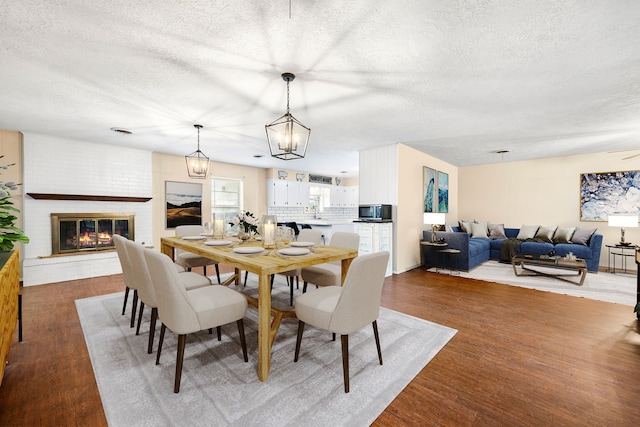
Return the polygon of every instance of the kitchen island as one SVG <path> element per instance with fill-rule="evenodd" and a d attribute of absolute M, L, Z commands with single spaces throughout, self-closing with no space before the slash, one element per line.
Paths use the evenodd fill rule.
<path fill-rule="evenodd" d="M 354 232 L 354 219 L 301 219 L 295 221 L 297 224 L 299 229 L 301 229 L 303 224 L 309 225 L 314 229 L 321 230 L 325 240 L 325 244 L 329 244 L 331 236 L 334 232 Z"/>

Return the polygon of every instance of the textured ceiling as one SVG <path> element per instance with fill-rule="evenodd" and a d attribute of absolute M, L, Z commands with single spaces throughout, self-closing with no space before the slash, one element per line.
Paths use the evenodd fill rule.
<path fill-rule="evenodd" d="M 458 166 L 608 151 L 633 150 L 616 154 L 621 158 L 640 153 L 640 0 L 437 1 L 433 0 L 292 0 L 289 19 L 289 0 L 255 1 L 167 0 L 3 0 L 0 4 L 0 128 L 139 148 L 182 156 L 196 149 L 195 123 L 202 124 L 201 149 L 214 160 L 263 167 L 284 168 L 338 176 L 357 176 L 359 150 L 400 142 Z M 291 84 L 291 113 L 313 130 L 306 158 L 287 162 L 269 157 L 264 125 L 284 113 L 287 87 L 279 75 L 286 70 L 298 76 Z M 134 132 L 126 137 L 109 130 L 115 126 Z M 503 155 L 493 153 L 497 150 L 511 150 Z"/>

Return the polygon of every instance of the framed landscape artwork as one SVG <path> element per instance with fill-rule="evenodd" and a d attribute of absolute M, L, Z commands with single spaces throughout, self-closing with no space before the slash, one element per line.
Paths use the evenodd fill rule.
<path fill-rule="evenodd" d="M 610 214 L 617 213 L 640 213 L 640 171 L 623 171 L 619 172 L 585 173 L 580 175 L 580 221 L 607 221 Z"/>
<path fill-rule="evenodd" d="M 438 206 L 437 211 L 443 213 L 448 213 L 448 174 L 443 172 L 438 172 L 438 181 L 437 179 L 438 187 Z"/>
<path fill-rule="evenodd" d="M 165 181 L 166 220 L 166 229 L 174 228 L 180 225 L 202 225 L 202 184 L 170 181 Z"/>
<path fill-rule="evenodd" d="M 423 197 L 424 207 L 423 212 L 427 212 L 429 213 L 436 212 L 437 194 L 437 188 L 436 181 L 437 177 L 436 170 L 424 166 L 423 171 Z"/>

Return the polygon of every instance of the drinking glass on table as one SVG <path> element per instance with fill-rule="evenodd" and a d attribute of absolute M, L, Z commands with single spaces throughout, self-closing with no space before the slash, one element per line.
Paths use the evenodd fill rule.
<path fill-rule="evenodd" d="M 294 232 L 292 228 L 286 227 L 281 227 L 281 239 L 282 243 L 287 244 L 288 244 L 293 240 Z"/>
<path fill-rule="evenodd" d="M 214 225 L 212 222 L 205 222 L 204 225 L 205 233 L 207 236 L 211 236 L 213 235 Z"/>

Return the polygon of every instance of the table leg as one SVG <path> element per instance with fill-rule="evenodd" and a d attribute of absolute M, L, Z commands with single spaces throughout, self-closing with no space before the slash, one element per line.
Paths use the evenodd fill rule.
<path fill-rule="evenodd" d="M 344 284 L 345 279 L 353 258 L 348 258 L 350 259 L 343 259 L 341 263 L 341 284 Z"/>
<path fill-rule="evenodd" d="M 271 299 L 270 278 L 268 274 L 260 274 L 258 288 L 258 376 L 260 381 L 266 381 L 269 375 L 270 369 L 271 344 L 270 335 L 271 324 L 270 320 L 271 314 Z"/>
<path fill-rule="evenodd" d="M 172 260 L 174 260 L 174 247 L 166 244 L 165 243 L 161 243 L 161 253 L 168 255 L 171 259 Z"/>

